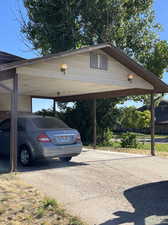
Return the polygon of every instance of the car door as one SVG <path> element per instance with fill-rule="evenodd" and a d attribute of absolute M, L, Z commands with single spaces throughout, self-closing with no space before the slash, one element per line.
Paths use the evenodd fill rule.
<path fill-rule="evenodd" d="M 27 135 L 26 137 L 26 132 L 25 123 L 26 123 L 24 118 L 18 118 L 18 147 L 21 146 L 21 145 L 26 143 Z"/>
<path fill-rule="evenodd" d="M 6 120 L 2 122 L 1 121 L 0 128 L 0 153 L 6 155 L 8 155 L 9 157 L 10 151 L 10 120 L 8 119 Z"/>

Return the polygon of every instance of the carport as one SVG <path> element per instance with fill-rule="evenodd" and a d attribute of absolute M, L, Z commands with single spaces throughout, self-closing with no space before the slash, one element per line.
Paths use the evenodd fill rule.
<path fill-rule="evenodd" d="M 90 99 L 94 100 L 93 109 L 94 107 L 94 144 L 96 144 L 96 99 L 105 98 L 112 98 L 121 96 L 140 95 L 148 94 L 151 95 L 151 154 L 155 156 L 154 137 L 154 93 L 164 93 L 168 92 L 168 86 L 163 82 L 153 73 L 145 69 L 127 56 L 119 49 L 108 44 L 100 44 L 75 50 L 72 50 L 33 59 L 25 59 L 5 53 L 1 52 L 0 59 L 0 111 L 11 111 L 11 128 L 10 151 L 11 171 L 16 171 L 17 167 L 17 122 L 18 112 L 31 112 L 31 101 L 32 97 L 41 98 L 50 98 L 56 101 L 69 102 L 86 99 Z"/>

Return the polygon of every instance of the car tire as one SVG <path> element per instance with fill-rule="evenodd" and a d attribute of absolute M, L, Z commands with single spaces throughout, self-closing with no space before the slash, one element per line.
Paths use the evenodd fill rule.
<path fill-rule="evenodd" d="M 73 158 L 71 157 L 60 157 L 60 160 L 64 162 L 68 162 Z"/>
<path fill-rule="evenodd" d="M 29 166 L 32 160 L 31 154 L 30 151 L 27 146 L 23 146 L 20 148 L 19 157 L 19 161 L 22 166 Z"/>

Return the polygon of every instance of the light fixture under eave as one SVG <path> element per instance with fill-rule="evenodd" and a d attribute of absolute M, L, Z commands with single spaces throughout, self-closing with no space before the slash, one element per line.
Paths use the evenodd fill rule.
<path fill-rule="evenodd" d="M 128 74 L 128 81 L 131 82 L 133 81 L 134 75 L 135 74 Z"/>
<path fill-rule="evenodd" d="M 60 96 L 60 92 L 58 90 L 57 95 L 58 96 Z"/>
<path fill-rule="evenodd" d="M 67 64 L 62 64 L 60 68 L 61 72 L 63 72 L 65 75 L 68 67 Z"/>

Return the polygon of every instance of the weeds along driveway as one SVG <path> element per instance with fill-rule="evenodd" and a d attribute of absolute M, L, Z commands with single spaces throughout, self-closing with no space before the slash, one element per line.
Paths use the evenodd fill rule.
<path fill-rule="evenodd" d="M 104 225 L 131 224 L 141 225 L 148 224 L 154 225 L 161 224 L 168 224 L 168 184 L 167 180 L 168 176 L 168 159 L 156 157 L 150 157 L 135 155 L 124 153 L 109 152 L 92 150 L 85 150 L 81 155 L 73 159 L 72 162 L 67 163 L 63 163 L 57 160 L 52 160 L 40 162 L 29 168 L 21 171 L 20 176 L 28 183 L 33 185 L 49 196 L 56 199 L 63 204 L 66 209 L 72 214 L 80 217 L 89 224 Z"/>

